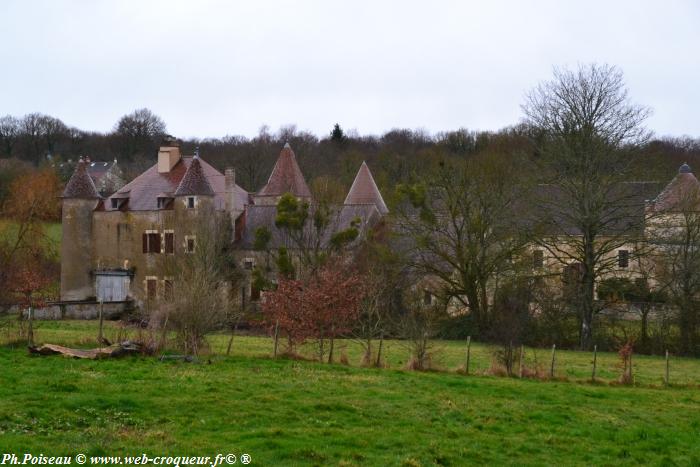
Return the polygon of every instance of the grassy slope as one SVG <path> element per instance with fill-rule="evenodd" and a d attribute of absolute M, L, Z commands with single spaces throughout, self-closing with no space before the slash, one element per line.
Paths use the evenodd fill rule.
<path fill-rule="evenodd" d="M 233 357 L 213 357 L 212 364 L 161 363 L 149 357 L 107 361 L 79 361 L 56 357 L 29 357 L 24 350 L 0 347 L 0 452 L 37 452 L 71 455 L 79 452 L 115 454 L 147 452 L 151 454 L 218 453 L 251 453 L 255 465 L 401 465 L 414 460 L 423 465 L 478 463 L 633 465 L 642 462 L 660 465 L 700 463 L 700 418 L 697 414 L 700 394 L 696 388 L 631 388 L 487 377 L 466 377 L 452 373 L 415 373 L 389 369 L 377 370 L 259 358 L 270 350 L 268 339 L 240 338 Z M 41 340 L 88 343 L 85 332 L 95 323 L 41 323 Z M 389 354 L 390 362 L 397 364 L 403 351 L 396 347 Z M 220 337 L 215 340 L 215 348 L 226 341 Z M 477 355 L 488 351 L 476 345 Z"/>

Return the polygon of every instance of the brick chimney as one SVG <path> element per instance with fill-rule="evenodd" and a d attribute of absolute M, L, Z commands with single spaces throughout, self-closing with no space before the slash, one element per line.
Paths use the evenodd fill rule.
<path fill-rule="evenodd" d="M 166 138 L 163 142 L 159 149 L 158 156 L 158 173 L 169 173 L 172 169 L 181 159 L 180 146 L 179 142 L 173 138 Z"/>

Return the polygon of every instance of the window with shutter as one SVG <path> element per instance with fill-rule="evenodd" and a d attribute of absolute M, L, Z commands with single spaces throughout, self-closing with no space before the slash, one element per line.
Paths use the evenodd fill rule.
<path fill-rule="evenodd" d="M 148 231 L 143 234 L 142 241 L 142 245 L 143 253 L 161 253 L 161 241 L 160 234 L 152 231 Z"/>
<path fill-rule="evenodd" d="M 186 236 L 185 239 L 185 251 L 188 253 L 192 253 L 195 251 L 196 245 L 196 237 L 194 236 Z"/>
<path fill-rule="evenodd" d="M 544 265 L 544 254 L 543 250 L 534 250 L 533 253 L 533 267 L 536 268 L 542 268 Z"/>
<path fill-rule="evenodd" d="M 627 250 L 618 250 L 618 266 L 621 268 L 628 268 L 629 264 L 629 251 Z"/>

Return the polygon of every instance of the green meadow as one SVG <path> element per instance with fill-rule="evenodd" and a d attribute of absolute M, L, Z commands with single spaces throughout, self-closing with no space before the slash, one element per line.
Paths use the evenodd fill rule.
<path fill-rule="evenodd" d="M 418 372 L 403 370 L 409 352 L 401 342 L 389 341 L 386 346 L 386 369 L 360 368 L 361 347 L 351 341 L 340 341 L 350 365 L 270 358 L 272 343 L 268 337 L 235 337 L 231 356 L 224 356 L 228 336 L 217 335 L 210 337 L 210 354 L 193 363 L 138 357 L 97 361 L 31 356 L 15 338 L 14 321 L 5 319 L 0 334 L 0 453 L 63 455 L 183 455 L 250 454 L 253 465 L 461 465 L 473 464 L 562 465 L 700 465 L 700 388 L 700 361 L 675 358 L 671 359 L 671 388 L 663 387 L 664 359 L 657 357 L 634 358 L 636 386 L 612 385 L 620 372 L 616 354 L 598 354 L 600 382 L 589 383 L 591 355 L 577 352 L 557 352 L 557 378 L 549 381 L 491 376 L 489 372 L 494 348 L 472 344 L 470 377 L 456 371 L 464 364 L 464 342 L 437 342 L 434 351 L 442 371 Z M 37 341 L 80 347 L 94 347 L 96 322 L 38 322 Z M 550 351 L 527 349 L 526 366 L 534 367 L 536 358 L 549 366 Z M 138 333 L 110 321 L 105 334 L 113 339 Z"/>

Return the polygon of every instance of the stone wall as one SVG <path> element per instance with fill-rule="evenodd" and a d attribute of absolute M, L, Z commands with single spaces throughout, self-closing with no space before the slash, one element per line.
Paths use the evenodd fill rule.
<path fill-rule="evenodd" d="M 56 303 L 50 303 L 45 307 L 34 309 L 34 318 L 38 320 L 53 320 L 70 319 L 87 320 L 99 318 L 99 314 L 100 304 L 96 302 L 60 302 Z M 114 319 L 122 317 L 133 309 L 133 303 L 129 301 L 125 302 L 114 302 L 104 303 L 103 308 L 103 319 Z M 24 310 L 25 316 L 28 310 Z"/>

